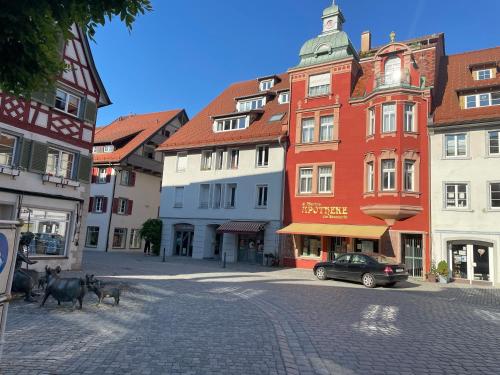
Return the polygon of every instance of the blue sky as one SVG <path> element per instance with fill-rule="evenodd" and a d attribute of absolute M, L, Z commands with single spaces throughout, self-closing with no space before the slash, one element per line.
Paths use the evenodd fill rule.
<path fill-rule="evenodd" d="M 130 35 L 124 25 L 115 20 L 99 29 L 96 36 L 97 44 L 91 43 L 95 62 L 113 103 L 99 111 L 98 125 L 106 125 L 120 115 L 151 112 L 177 108 L 186 108 L 189 118 L 193 116 L 231 83 L 274 73 L 280 73 L 297 64 L 300 47 L 306 40 L 319 34 L 321 30 L 321 14 L 323 9 L 331 4 L 331 0 L 216 0 L 212 1 L 192 0 L 173 1 L 152 0 L 154 11 L 138 18 Z M 355 47 L 359 48 L 361 31 L 368 30 L 372 31 L 372 46 L 388 43 L 390 31 L 395 30 L 397 41 L 439 32 L 445 32 L 445 46 L 447 54 L 492 47 L 500 45 L 500 33 L 498 27 L 498 15 L 500 11 L 500 0 L 403 0 L 336 0 L 347 19 L 344 27 Z"/>

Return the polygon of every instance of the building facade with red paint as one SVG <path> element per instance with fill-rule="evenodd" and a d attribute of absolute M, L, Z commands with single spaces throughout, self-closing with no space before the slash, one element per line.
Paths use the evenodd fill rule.
<path fill-rule="evenodd" d="M 284 196 L 284 227 L 279 231 L 284 237 L 282 260 L 285 266 L 312 268 L 317 261 L 332 259 L 339 253 L 353 251 L 387 255 L 407 264 L 412 276 L 423 276 L 430 265 L 429 216 L 429 174 L 427 120 L 433 108 L 432 96 L 440 60 L 444 53 L 443 34 L 436 34 L 403 42 L 395 41 L 395 34 L 391 33 L 388 44 L 375 48 L 371 48 L 371 36 L 368 31 L 361 35 L 361 51 L 356 51 L 343 29 L 344 17 L 337 4 L 324 9 L 322 34 L 304 43 L 300 51 L 300 63 L 289 70 L 290 80 L 290 108 L 289 145 L 286 161 L 286 182 Z"/>

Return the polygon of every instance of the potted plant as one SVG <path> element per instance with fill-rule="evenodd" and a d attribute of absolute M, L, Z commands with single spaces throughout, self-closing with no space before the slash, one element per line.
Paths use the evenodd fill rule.
<path fill-rule="evenodd" d="M 440 283 L 448 283 L 448 279 L 449 273 L 448 263 L 444 260 L 443 260 L 438 263 L 437 271 Z"/>
<path fill-rule="evenodd" d="M 428 282 L 434 282 L 434 283 L 438 281 L 438 274 L 436 265 L 434 259 L 431 263 L 431 265 L 430 272 L 426 274 Z"/>

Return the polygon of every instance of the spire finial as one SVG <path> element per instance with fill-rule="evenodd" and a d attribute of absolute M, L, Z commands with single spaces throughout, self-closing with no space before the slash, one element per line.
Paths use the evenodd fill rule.
<path fill-rule="evenodd" d="M 389 36 L 390 36 L 390 42 L 393 43 L 395 41 L 396 33 L 393 31 L 392 30 Z"/>

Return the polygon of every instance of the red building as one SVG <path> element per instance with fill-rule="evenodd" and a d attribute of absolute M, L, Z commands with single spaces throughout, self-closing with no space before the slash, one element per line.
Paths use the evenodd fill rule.
<path fill-rule="evenodd" d="M 361 50 L 357 53 L 343 29 L 344 17 L 336 4 L 323 11 L 323 31 L 319 36 L 306 42 L 301 49 L 299 65 L 289 70 L 291 91 L 290 108 L 289 147 L 287 154 L 284 220 L 286 226 L 278 232 L 285 235 L 283 261 L 286 266 L 310 268 L 318 261 L 332 259 L 336 253 L 355 251 L 388 255 L 406 263 L 414 276 L 422 276 L 430 266 L 429 217 L 429 188 L 427 118 L 433 107 L 432 96 L 440 60 L 444 53 L 443 34 L 437 34 L 403 42 L 395 42 L 395 34 L 391 32 L 389 44 L 371 49 L 371 36 L 368 31 L 361 35 Z"/>

